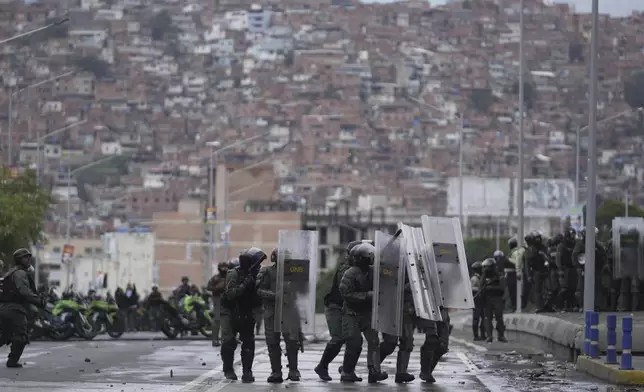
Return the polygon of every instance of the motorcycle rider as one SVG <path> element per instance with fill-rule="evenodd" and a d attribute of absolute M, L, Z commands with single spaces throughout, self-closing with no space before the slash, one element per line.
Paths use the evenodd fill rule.
<path fill-rule="evenodd" d="M 188 326 L 190 322 L 185 317 L 181 316 L 177 309 L 170 305 L 170 303 L 164 299 L 162 293 L 159 291 L 158 286 L 154 285 L 151 292 L 148 297 L 144 305 L 146 310 L 148 310 L 153 307 L 159 307 L 165 311 L 171 316 L 179 319 L 184 326 Z"/>
<path fill-rule="evenodd" d="M 271 373 L 266 382 L 273 383 L 279 383 L 283 382 L 281 359 L 282 352 L 280 345 L 280 333 L 274 331 L 275 319 L 275 305 L 277 285 L 277 266 L 278 250 L 274 249 L 270 256 L 271 266 L 262 268 L 257 276 L 257 292 L 263 303 L 263 311 L 264 319 L 266 344 L 268 349 L 271 368 Z M 288 333 L 281 333 L 285 343 L 289 369 L 288 378 L 292 381 L 300 381 L 301 376 L 298 367 L 299 336 L 292 336 Z"/>
<path fill-rule="evenodd" d="M 388 377 L 386 373 L 382 372 L 380 366 L 380 360 L 379 339 L 378 332 L 371 328 L 371 319 L 373 284 L 371 269 L 374 259 L 375 247 L 367 243 L 363 243 L 354 247 L 350 253 L 353 264 L 345 273 L 341 281 L 339 289 L 344 301 L 342 325 L 343 333 L 346 340 L 346 348 L 342 366 L 341 381 L 346 382 L 358 382 L 363 380 L 355 374 L 355 368 L 357 364 L 362 344 L 361 333 L 366 338 L 368 351 L 367 362 L 369 370 L 368 382 L 373 383 L 384 380 Z"/>
<path fill-rule="evenodd" d="M 480 290 L 482 282 L 482 264 L 479 260 L 472 264 L 471 269 L 473 273 L 471 280 L 471 284 L 474 301 L 474 307 L 472 311 L 472 328 L 474 341 L 486 340 L 485 326 L 484 307 L 483 296 L 481 294 Z"/>
<path fill-rule="evenodd" d="M 0 323 L 2 331 L 2 341 L 0 345 L 12 344 L 6 365 L 9 368 L 23 368 L 19 361 L 25 347 L 29 343 L 28 336 L 27 315 L 31 304 L 43 309 L 46 305 L 46 298 L 38 296 L 34 280 L 34 269 L 32 265 L 32 253 L 25 248 L 20 248 L 13 253 L 13 259 L 15 266 L 3 276 L 0 282 Z"/>
<path fill-rule="evenodd" d="M 496 321 L 497 337 L 498 341 L 503 342 L 508 342 L 504 336 L 505 327 L 503 317 L 504 306 L 503 305 L 503 298 L 504 288 L 500 277 L 496 267 L 494 259 L 488 258 L 482 263 L 483 271 L 483 283 L 480 290 L 483 297 L 484 305 L 485 322 L 487 338 L 486 342 L 491 343 L 493 340 L 493 327 L 492 320 Z"/>
<path fill-rule="evenodd" d="M 571 311 L 576 308 L 574 295 L 576 283 L 576 270 L 573 263 L 572 254 L 575 244 L 576 236 L 576 232 L 573 228 L 569 228 L 564 231 L 562 240 L 557 246 L 555 262 L 557 266 L 559 278 L 558 307 L 566 311 Z"/>
<path fill-rule="evenodd" d="M 214 275 L 207 283 L 207 290 L 212 293 L 212 307 L 213 311 L 212 326 L 212 347 L 219 347 L 221 344 L 219 336 L 221 319 L 221 297 L 225 288 L 226 276 L 228 272 L 230 265 L 229 263 L 217 263 L 218 274 Z"/>
<path fill-rule="evenodd" d="M 345 341 L 342 331 L 342 315 L 343 299 L 339 289 L 342 278 L 345 272 L 351 267 L 352 263 L 350 252 L 356 246 L 362 243 L 362 241 L 352 241 L 347 245 L 345 259 L 339 263 L 334 274 L 332 286 L 330 290 L 324 297 L 325 311 L 325 316 L 331 339 L 326 345 L 325 349 L 319 363 L 314 370 L 321 380 L 328 381 L 332 380 L 328 372 L 328 366 L 337 356 L 340 352 Z M 362 347 L 359 348 L 361 353 Z"/>
<path fill-rule="evenodd" d="M 189 296 L 193 294 L 192 291 L 192 286 L 188 277 L 184 275 L 181 279 L 181 284 L 175 289 L 173 293 L 177 301 L 181 299 L 185 296 Z"/>
<path fill-rule="evenodd" d="M 221 334 L 222 338 L 221 353 L 225 378 L 229 380 L 237 380 L 237 376 L 233 368 L 234 354 L 238 344 L 236 337 L 237 333 L 242 343 L 241 352 L 241 358 L 243 371 L 242 382 L 250 383 L 255 381 L 252 371 L 252 366 L 255 352 L 254 319 L 253 312 L 261 303 L 256 291 L 256 280 L 260 267 L 261 262 L 267 258 L 266 254 L 260 249 L 254 247 L 242 251 L 239 260 L 239 266 L 229 271 L 226 277 L 226 284 L 222 299 L 221 324 Z"/>

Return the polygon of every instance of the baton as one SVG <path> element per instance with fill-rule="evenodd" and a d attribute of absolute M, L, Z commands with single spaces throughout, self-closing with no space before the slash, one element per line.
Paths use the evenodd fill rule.
<path fill-rule="evenodd" d="M 398 238 L 402 233 L 402 229 L 397 229 L 397 230 L 389 241 L 385 244 L 380 253 L 382 254 L 386 248 L 392 244 L 392 243 L 398 239 Z"/>

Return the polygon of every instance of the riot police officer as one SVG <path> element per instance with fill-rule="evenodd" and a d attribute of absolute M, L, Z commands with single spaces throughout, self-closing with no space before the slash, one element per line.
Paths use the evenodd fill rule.
<path fill-rule="evenodd" d="M 577 269 L 577 282 L 575 294 L 576 300 L 579 308 L 583 307 L 584 289 L 585 245 L 585 238 L 587 228 L 583 228 L 573 250 L 572 257 Z M 605 261 L 605 248 L 597 239 L 595 242 L 595 271 L 602 271 Z M 597 273 L 595 276 L 595 287 L 599 288 L 601 284 L 601 274 Z M 607 299 L 603 298 L 599 298 L 596 296 L 598 306 L 601 307 L 601 303 Z M 598 229 L 594 228 L 596 236 L 598 233 Z"/>
<path fill-rule="evenodd" d="M 397 355 L 395 381 L 397 383 L 406 383 L 414 381 L 415 377 L 407 371 L 411 353 L 414 345 L 414 330 L 416 327 L 416 314 L 413 300 L 412 291 L 408 276 L 406 274 L 403 296 L 403 305 L 402 334 L 400 338 L 394 335 L 383 333 L 383 340 L 380 346 L 380 361 L 383 362 L 386 357 L 392 354 L 396 347 L 397 342 L 399 350 Z"/>
<path fill-rule="evenodd" d="M 483 277 L 482 276 L 482 264 L 480 261 L 476 261 L 471 267 L 472 271 L 471 284 L 474 300 L 474 307 L 472 311 L 472 328 L 474 341 L 486 340 L 486 336 L 484 324 L 485 317 L 484 316 L 484 306 L 483 297 L 480 291 Z"/>
<path fill-rule="evenodd" d="M 226 276 L 230 265 L 226 262 L 217 264 L 218 273 L 210 279 L 207 285 L 207 289 L 212 295 L 213 316 L 212 319 L 212 347 L 218 347 L 221 345 L 219 337 L 220 333 L 221 317 L 221 297 L 225 288 Z"/>
<path fill-rule="evenodd" d="M 567 311 L 572 311 L 576 306 L 575 296 L 574 296 L 576 284 L 576 270 L 574 266 L 572 255 L 576 239 L 576 232 L 573 228 L 569 228 L 564 231 L 562 241 L 558 244 L 556 252 L 555 264 L 557 265 L 559 278 L 558 307 Z"/>
<path fill-rule="evenodd" d="M 553 237 L 548 239 L 546 242 L 547 249 L 546 258 L 546 265 L 547 275 L 545 289 L 546 298 L 544 306 L 536 311 L 537 313 L 550 312 L 554 312 L 558 302 L 559 282 L 559 276 L 556 261 L 557 248 L 563 239 L 563 234 L 558 234 Z"/>
<path fill-rule="evenodd" d="M 254 360 L 255 348 L 254 325 L 255 327 L 254 312 L 261 303 L 256 291 L 256 280 L 260 267 L 261 262 L 266 259 L 266 255 L 261 249 L 251 248 L 242 251 L 239 260 L 239 266 L 229 271 L 226 277 L 226 287 L 222 297 L 221 330 L 222 337 L 221 354 L 225 378 L 229 380 L 237 380 L 237 376 L 233 368 L 234 355 L 237 345 L 237 333 L 242 343 L 241 352 L 241 359 L 243 372 L 241 381 L 249 383 L 255 381 L 252 371 L 252 365 Z"/>
<path fill-rule="evenodd" d="M 513 237 L 508 240 L 508 246 L 510 250 L 510 254 L 509 259 L 512 266 L 506 273 L 506 290 L 509 294 L 510 302 L 510 311 L 513 312 L 517 310 L 517 298 L 519 295 L 523 296 L 523 294 L 517 292 L 517 288 L 518 282 L 522 277 L 524 265 L 523 260 L 523 256 L 525 251 L 525 247 L 519 245 L 516 237 Z M 525 304 L 524 300 L 522 303 Z"/>
<path fill-rule="evenodd" d="M 534 231 L 528 235 L 525 239 L 528 246 L 525 255 L 526 268 L 531 284 L 531 291 L 533 295 L 532 301 L 538 311 L 544 308 L 547 295 L 548 263 L 547 249 L 543 241 L 543 236 L 538 231 Z"/>
<path fill-rule="evenodd" d="M 613 240 L 615 270 L 615 274 L 619 281 L 620 288 L 619 292 L 618 311 L 638 311 L 640 300 L 640 288 L 641 282 L 639 278 L 639 269 L 642 262 L 642 241 L 641 234 L 635 225 L 618 227 L 618 223 L 613 223 L 617 236 Z"/>
<path fill-rule="evenodd" d="M 500 277 L 496 268 L 494 259 L 489 258 L 482 263 L 483 271 L 483 283 L 481 287 L 484 303 L 485 324 L 487 337 L 486 341 L 490 344 L 493 340 L 493 327 L 492 320 L 496 321 L 497 337 L 498 341 L 503 342 L 508 342 L 504 336 L 505 328 L 503 317 L 503 312 L 504 308 L 503 301 L 504 288 Z"/>
<path fill-rule="evenodd" d="M 32 255 L 30 251 L 24 248 L 20 248 L 13 253 L 13 261 L 15 265 L 10 271 L 3 276 L 0 282 L 0 323 L 3 335 L 1 344 L 12 344 L 6 365 L 9 368 L 20 368 L 24 367 L 19 362 L 21 356 L 28 341 L 27 315 L 29 311 L 28 306 L 32 304 L 44 309 L 46 303 L 45 298 L 38 295 L 34 280 L 34 269 L 32 265 Z"/>
<path fill-rule="evenodd" d="M 274 331 L 275 317 L 275 306 L 277 283 L 277 260 L 278 252 L 275 248 L 271 253 L 270 259 L 273 264 L 271 266 L 261 269 L 257 277 L 257 291 L 260 298 L 262 299 L 265 330 L 266 343 L 268 350 L 271 369 L 271 373 L 266 382 L 273 383 L 279 383 L 283 382 L 281 360 L 280 333 Z M 300 381 L 301 376 L 298 367 L 299 337 L 287 333 L 283 333 L 283 338 L 285 343 L 289 369 L 288 378 L 292 381 Z"/>
<path fill-rule="evenodd" d="M 371 384 L 388 378 L 387 374 L 381 371 L 380 364 L 379 337 L 377 331 L 371 328 L 371 318 L 373 291 L 373 280 L 371 270 L 375 253 L 375 246 L 364 243 L 354 247 L 350 253 L 353 264 L 345 273 L 341 281 L 339 288 L 343 298 L 343 317 L 342 324 L 343 334 L 346 341 L 346 348 L 342 366 L 341 381 L 346 382 L 358 382 L 362 379 L 355 374 L 355 368 L 357 364 L 362 344 L 361 333 L 366 338 L 368 351 L 367 362 L 369 371 L 368 380 Z"/>
<path fill-rule="evenodd" d="M 344 274 L 352 265 L 350 254 L 351 250 L 356 246 L 362 243 L 362 241 L 354 241 L 347 244 L 346 251 L 345 260 L 338 265 L 334 274 L 332 286 L 330 290 L 324 297 L 325 309 L 325 316 L 331 339 L 326 345 L 325 349 L 319 363 L 314 370 L 321 380 L 328 381 L 332 380 L 328 372 L 328 366 L 337 356 L 340 352 L 345 342 L 342 332 L 342 312 L 343 300 L 339 288 L 341 280 Z M 362 347 L 360 345 L 359 357 Z"/>

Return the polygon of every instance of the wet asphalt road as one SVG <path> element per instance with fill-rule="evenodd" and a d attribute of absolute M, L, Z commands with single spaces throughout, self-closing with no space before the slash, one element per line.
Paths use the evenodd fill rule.
<path fill-rule="evenodd" d="M 303 382 L 269 386 L 265 381 L 270 371 L 264 343 L 259 340 L 254 372 L 257 380 L 255 384 L 230 383 L 222 380 L 221 365 L 218 350 L 212 348 L 207 340 L 149 341 L 101 340 L 89 342 L 33 342 L 27 349 L 23 358 L 27 368 L 15 370 L 0 367 L 0 392 L 87 392 L 91 391 L 152 392 L 230 392 L 287 390 L 291 392 L 308 391 L 353 391 L 371 389 L 403 389 L 407 391 L 510 392 L 581 392 L 636 391 L 634 388 L 611 388 L 574 371 L 572 365 L 555 361 L 546 354 L 511 343 L 505 344 L 473 345 L 469 336 L 455 335 L 445 360 L 439 364 L 435 372 L 437 384 L 430 385 L 417 381 L 404 386 L 397 386 L 393 381 L 395 354 L 384 362 L 383 367 L 392 376 L 378 387 L 363 383 L 351 385 L 340 384 L 335 370 L 341 361 L 341 356 L 330 366 L 336 379 L 329 383 L 319 382 L 313 370 L 323 352 L 324 344 L 312 344 L 307 346 L 304 354 L 300 354 L 300 367 L 303 377 Z M 418 349 L 412 355 L 409 371 L 417 376 L 419 370 Z M 363 352 L 357 372 L 366 377 L 366 359 Z M 0 355 L 4 357 L 8 349 L 1 348 Z"/>

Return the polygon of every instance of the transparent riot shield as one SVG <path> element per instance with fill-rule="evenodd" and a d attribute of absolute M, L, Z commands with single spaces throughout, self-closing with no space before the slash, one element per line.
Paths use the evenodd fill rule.
<path fill-rule="evenodd" d="M 277 280 L 276 288 L 275 331 L 285 333 L 311 335 L 315 335 L 315 315 L 316 289 L 318 258 L 318 231 L 290 230 L 280 230 L 278 238 Z"/>
<path fill-rule="evenodd" d="M 440 286 L 442 291 L 443 307 L 457 309 L 470 309 L 474 307 L 471 285 L 460 222 L 458 218 L 434 217 L 423 215 L 421 221 L 425 240 L 429 246 L 429 251 L 435 261 L 440 279 Z"/>
<path fill-rule="evenodd" d="M 644 279 L 644 241 L 643 237 L 644 233 L 644 218 L 638 217 L 615 217 L 612 222 L 613 269 L 613 278 L 618 279 L 636 277 L 639 279 Z"/>
<path fill-rule="evenodd" d="M 404 255 L 401 248 L 400 230 L 393 236 L 380 231 L 375 231 L 375 245 L 376 251 L 373 268 L 374 289 L 373 294 L 372 328 L 380 332 L 396 336 L 401 336 L 402 326 L 402 319 L 403 297 L 405 281 L 405 272 Z"/>
<path fill-rule="evenodd" d="M 429 261 L 423 258 L 425 244 L 421 229 L 399 223 L 398 225 L 402 232 L 403 239 L 402 243 L 405 255 L 406 269 L 409 283 L 411 287 L 415 310 L 417 316 L 423 319 L 433 321 L 442 321 L 440 310 L 441 303 L 440 296 L 435 295 L 436 291 L 440 292 L 440 287 L 432 287 L 432 280 L 430 276 Z"/>

